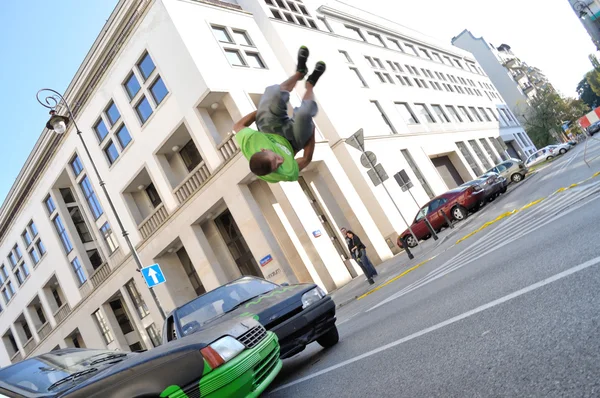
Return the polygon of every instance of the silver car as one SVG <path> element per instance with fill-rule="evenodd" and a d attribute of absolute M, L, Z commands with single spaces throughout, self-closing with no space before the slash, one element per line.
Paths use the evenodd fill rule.
<path fill-rule="evenodd" d="M 517 183 L 523 180 L 529 171 L 528 167 L 525 166 L 524 162 L 519 159 L 511 158 L 500 163 L 488 170 L 485 174 L 492 172 L 497 173 L 504 178 L 510 183 L 512 182 Z"/>

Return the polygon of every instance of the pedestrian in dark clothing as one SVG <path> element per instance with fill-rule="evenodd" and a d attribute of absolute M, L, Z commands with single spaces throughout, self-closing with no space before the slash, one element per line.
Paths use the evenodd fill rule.
<path fill-rule="evenodd" d="M 366 246 L 362 242 L 358 236 L 351 231 L 344 228 L 342 228 L 342 232 L 345 236 L 347 245 L 351 253 L 353 258 L 357 261 L 364 273 L 368 280 L 370 284 L 374 284 L 373 278 L 378 275 L 378 274 L 374 266 L 368 257 L 366 253 Z"/>

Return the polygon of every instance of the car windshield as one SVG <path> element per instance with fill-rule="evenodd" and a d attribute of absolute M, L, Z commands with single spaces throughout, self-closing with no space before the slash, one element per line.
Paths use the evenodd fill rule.
<path fill-rule="evenodd" d="M 267 281 L 250 277 L 245 277 L 213 290 L 203 295 L 179 308 L 175 311 L 179 320 L 183 336 L 188 335 L 195 332 L 204 325 L 225 313 L 230 311 L 238 305 L 255 297 L 268 292 L 279 286 Z"/>
<path fill-rule="evenodd" d="M 15 387 L 32 393 L 41 394 L 52 392 L 54 393 L 73 386 L 73 383 L 80 383 L 88 377 L 92 376 L 94 372 L 87 373 L 87 376 L 74 379 L 73 382 L 59 384 L 54 388 L 49 388 L 54 384 L 74 374 L 93 370 L 92 361 L 122 353 L 105 350 L 89 350 L 85 349 L 81 350 L 74 349 L 47 353 L 33 358 L 22 361 L 0 370 L 0 381 L 5 384 L 8 388 Z"/>

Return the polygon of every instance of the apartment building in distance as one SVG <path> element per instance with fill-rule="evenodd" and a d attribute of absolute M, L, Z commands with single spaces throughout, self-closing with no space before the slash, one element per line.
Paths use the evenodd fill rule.
<path fill-rule="evenodd" d="M 367 149 L 373 151 L 390 176 L 404 168 L 415 184 L 411 191 L 420 204 L 477 176 L 512 153 L 502 138 L 522 133 L 521 126 L 473 55 L 342 3 L 323 4 L 315 0 L 121 0 L 116 7 L 64 94 L 114 205 L 144 265 L 160 264 L 167 282 L 154 288 L 161 306 L 166 312 L 241 275 L 256 275 L 277 283 L 313 282 L 330 291 L 343 285 L 360 273 L 351 260 L 339 228 L 347 227 L 359 234 L 376 265 L 397 253 L 396 234 L 407 227 L 380 185 L 374 186 L 360 162 L 361 153 L 345 141 L 362 127 Z M 124 350 L 148 349 L 160 343 L 162 318 L 120 232 L 117 221 L 71 122 L 63 135 L 44 129 L 0 211 L 0 366 L 61 347 L 94 347 Z M 297 50 L 301 44 L 311 48 L 311 63 L 325 59 L 329 69 L 316 88 L 320 111 L 316 119 L 317 143 L 313 161 L 297 182 L 268 184 L 254 178 L 231 133 L 233 122 L 255 109 L 265 87 L 284 80 L 294 70 Z M 406 219 L 412 220 L 420 207 L 390 179 L 385 183 Z M 297 106 L 304 91 L 302 84 L 292 93 L 291 106 Z"/>

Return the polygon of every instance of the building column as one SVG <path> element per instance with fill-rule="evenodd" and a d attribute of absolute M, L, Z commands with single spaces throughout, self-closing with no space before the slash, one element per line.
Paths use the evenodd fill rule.
<path fill-rule="evenodd" d="M 28 305 L 27 307 L 24 308 L 23 314 L 26 321 L 28 325 L 33 338 L 36 342 L 36 343 L 40 341 L 40 339 L 37 333 L 37 329 L 39 325 L 35 323 L 33 318 L 30 313 L 30 309 Z"/>
<path fill-rule="evenodd" d="M 390 247 L 371 216 L 367 208 L 342 167 L 331 151 L 320 151 L 323 156 L 323 165 L 327 168 L 329 172 L 319 173 L 319 177 L 323 179 L 335 197 L 338 198 L 337 202 L 345 217 L 350 224 L 345 227 L 354 231 L 366 242 L 368 255 L 374 260 L 376 264 L 384 261 L 393 257 Z"/>
<path fill-rule="evenodd" d="M 17 329 L 14 323 L 11 323 L 9 328 L 14 339 L 16 343 L 18 350 L 24 358 L 25 352 L 23 347 L 25 342 L 27 341 L 22 341 L 21 335 L 19 334 Z"/>
<path fill-rule="evenodd" d="M 38 295 L 42 308 L 43 308 L 46 319 L 53 329 L 55 328 L 57 323 L 56 322 L 54 318 L 54 312 L 48 300 L 44 289 L 43 288 L 39 290 L 38 291 Z"/>
<path fill-rule="evenodd" d="M 109 349 L 114 349 L 116 348 L 122 351 L 129 351 L 129 346 L 122 331 L 114 313 L 109 303 L 108 302 L 101 305 L 100 308 L 105 318 L 107 324 L 112 333 L 113 337 L 113 342 L 109 343 L 108 346 Z"/>
<path fill-rule="evenodd" d="M 194 224 L 184 230 L 179 236 L 188 255 L 205 289 L 208 291 L 212 290 L 228 282 L 228 278 L 223 268 L 217 258 L 209 243 L 205 234 L 200 225 Z"/>
<path fill-rule="evenodd" d="M 275 197 L 293 226 L 309 256 L 311 262 L 314 266 L 314 270 L 323 284 L 321 287 L 329 291 L 344 285 L 352 279 L 351 275 L 345 265 L 326 231 L 322 230 L 322 225 L 298 182 L 288 182 L 269 185 Z M 321 231 L 321 236 L 315 236 L 315 231 Z"/>
<path fill-rule="evenodd" d="M 279 284 L 286 282 L 297 283 L 297 279 L 283 252 L 279 246 L 266 220 L 247 185 L 237 185 L 238 189 L 233 189 L 224 197 L 226 204 L 258 264 L 265 278 L 269 275 L 275 275 L 269 280 Z M 260 265 L 260 260 L 270 255 L 272 260 L 263 266 Z"/>

